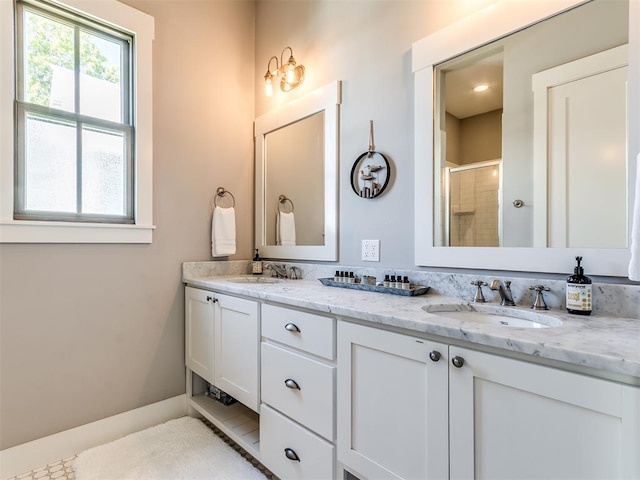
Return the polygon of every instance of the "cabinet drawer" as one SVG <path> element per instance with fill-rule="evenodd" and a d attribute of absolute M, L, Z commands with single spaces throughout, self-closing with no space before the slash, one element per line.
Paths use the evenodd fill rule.
<path fill-rule="evenodd" d="M 282 480 L 293 479 L 299 480 L 304 479 L 333 479 L 335 474 L 335 447 L 331 444 L 265 405 L 261 406 L 260 425 L 260 457 L 265 466 Z M 285 455 L 289 448 L 291 457 L 295 453 L 299 460 L 292 460 Z"/>
<path fill-rule="evenodd" d="M 288 345 L 331 360 L 335 358 L 335 319 L 328 317 L 270 305 L 262 304 L 262 332 L 263 336 Z"/>
<path fill-rule="evenodd" d="M 334 440 L 334 402 L 335 368 L 312 359 L 266 343 L 262 343 L 262 360 L 261 395 L 262 401 L 266 403 L 329 440 Z"/>

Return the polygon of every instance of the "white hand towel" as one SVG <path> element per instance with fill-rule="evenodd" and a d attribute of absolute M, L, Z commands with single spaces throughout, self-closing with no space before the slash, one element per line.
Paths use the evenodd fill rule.
<path fill-rule="evenodd" d="M 295 220 L 294 213 L 278 212 L 276 223 L 277 244 L 284 246 L 296 246 L 296 239 Z"/>
<path fill-rule="evenodd" d="M 640 281 L 640 153 L 637 158 L 636 169 L 635 203 L 632 218 L 632 225 L 631 244 L 630 248 L 631 252 L 631 258 L 629 266 L 629 280 Z"/>
<path fill-rule="evenodd" d="M 236 236 L 235 213 L 234 208 L 223 208 L 216 206 L 214 208 L 212 222 L 212 256 L 215 257 L 232 255 L 236 253 Z"/>

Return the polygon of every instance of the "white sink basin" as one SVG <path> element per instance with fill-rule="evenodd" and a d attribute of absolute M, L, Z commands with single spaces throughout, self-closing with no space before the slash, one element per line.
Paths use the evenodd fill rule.
<path fill-rule="evenodd" d="M 276 278 L 261 276 L 247 276 L 245 277 L 240 277 L 228 279 L 229 282 L 238 283 L 261 284 L 269 284 L 278 283 L 282 280 Z"/>
<path fill-rule="evenodd" d="M 479 304 L 448 304 L 430 305 L 422 307 L 424 311 L 436 315 L 461 321 L 510 327 L 527 328 L 545 328 L 558 327 L 562 325 L 562 321 L 550 315 L 533 310 L 529 310 L 515 307 L 505 307 L 497 305 Z"/>

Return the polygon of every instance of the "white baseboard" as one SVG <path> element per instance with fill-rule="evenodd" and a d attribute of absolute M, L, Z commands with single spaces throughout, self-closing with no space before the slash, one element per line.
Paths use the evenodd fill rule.
<path fill-rule="evenodd" d="M 187 414 L 186 395 L 182 394 L 175 397 L 129 411 L 45 437 L 0 451 L 0 479 L 6 479 L 46 465 L 52 462 L 72 456 L 92 447 L 109 442 L 121 437 L 150 427 Z"/>

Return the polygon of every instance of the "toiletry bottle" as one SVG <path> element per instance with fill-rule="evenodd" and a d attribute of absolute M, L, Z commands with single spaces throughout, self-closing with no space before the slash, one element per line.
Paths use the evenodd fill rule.
<path fill-rule="evenodd" d="M 383 286 L 385 287 L 389 287 L 390 285 L 390 279 L 388 274 L 386 274 L 383 281 Z"/>
<path fill-rule="evenodd" d="M 402 288 L 405 289 L 409 290 L 410 288 L 410 282 L 407 275 L 403 277 Z"/>
<path fill-rule="evenodd" d="M 255 249 L 255 254 L 253 258 L 252 265 L 252 273 L 257 275 L 263 273 L 263 264 L 262 260 L 259 255 L 258 249 Z"/>
<path fill-rule="evenodd" d="M 355 280 L 354 272 L 350 272 L 349 275 L 348 283 L 356 283 L 356 278 Z"/>
<path fill-rule="evenodd" d="M 576 259 L 577 264 L 574 270 L 574 274 L 567 278 L 566 291 L 566 308 L 569 313 L 583 315 L 590 315 L 592 311 L 593 300 L 592 293 L 592 280 L 588 277 L 584 275 L 584 270 L 581 265 L 582 257 L 578 256 Z"/>
<path fill-rule="evenodd" d="M 334 280 L 335 282 L 339 282 L 340 280 L 339 271 L 336 271 L 334 276 Z"/>

